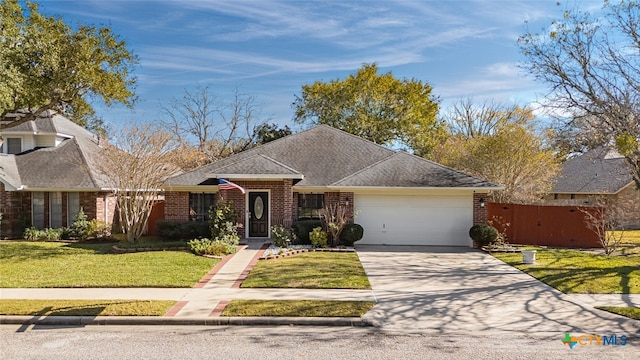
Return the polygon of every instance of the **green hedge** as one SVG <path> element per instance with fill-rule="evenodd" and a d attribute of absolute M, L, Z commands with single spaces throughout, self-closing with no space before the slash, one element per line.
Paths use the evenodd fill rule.
<path fill-rule="evenodd" d="M 208 222 L 195 222 L 191 221 L 187 222 L 181 222 L 162 220 L 157 222 L 156 227 L 157 235 L 167 240 L 183 240 L 210 237 L 210 230 Z"/>
<path fill-rule="evenodd" d="M 353 246 L 355 242 L 362 239 L 364 234 L 364 230 L 362 226 L 358 224 L 347 224 L 340 235 L 341 244 L 345 246 Z"/>
<path fill-rule="evenodd" d="M 478 224 L 471 227 L 469 231 L 470 237 L 480 246 L 486 246 L 492 243 L 497 239 L 499 234 L 497 230 L 493 227 L 489 225 L 483 224 Z"/>
<path fill-rule="evenodd" d="M 318 227 L 322 227 L 323 225 L 322 221 L 318 219 L 312 220 L 303 220 L 297 221 L 292 224 L 292 229 L 296 236 L 296 242 L 301 245 L 311 245 L 311 241 L 309 235 L 309 234 L 313 229 Z"/>

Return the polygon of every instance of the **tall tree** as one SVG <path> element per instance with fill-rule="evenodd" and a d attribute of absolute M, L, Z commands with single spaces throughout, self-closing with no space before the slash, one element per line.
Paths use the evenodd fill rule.
<path fill-rule="evenodd" d="M 535 201 L 551 189 L 553 179 L 559 170 L 558 161 L 553 151 L 544 147 L 543 137 L 537 134 L 532 125 L 534 118 L 531 109 L 514 106 L 506 106 L 493 103 L 486 103 L 480 106 L 474 106 L 470 100 L 457 102 L 449 113 L 447 121 L 451 135 L 444 143 L 432 152 L 431 159 L 448 166 L 458 169 L 500 185 L 504 186 L 504 190 L 492 194 L 492 200 L 499 202 L 526 202 Z"/>
<path fill-rule="evenodd" d="M 281 129 L 276 123 L 269 124 L 265 122 L 259 125 L 254 128 L 254 133 L 253 137 L 256 145 L 264 144 L 278 139 L 292 134 L 292 130 L 286 125 Z"/>
<path fill-rule="evenodd" d="M 593 135 L 590 146 L 613 145 L 626 158 L 637 186 L 640 188 L 640 29 L 640 4 L 634 1 L 609 2 L 605 0 L 601 16 L 595 17 L 577 8 L 565 11 L 562 18 L 553 22 L 552 26 L 539 33 L 526 32 L 519 40 L 521 50 L 528 60 L 524 67 L 540 81 L 550 86 L 548 106 L 570 115 L 563 123 L 571 129 L 580 128 Z"/>
<path fill-rule="evenodd" d="M 194 168 L 247 149 L 253 146 L 258 134 L 256 130 L 260 125 L 256 125 L 262 116 L 261 106 L 254 96 L 241 93 L 239 89 L 235 89 L 229 102 L 222 101 L 213 91 L 210 86 L 197 86 L 193 89 L 185 89 L 182 98 L 175 98 L 166 106 L 162 107 L 165 117 L 162 123 L 180 144 L 174 153 L 172 158 L 175 164 L 186 170 Z"/>
<path fill-rule="evenodd" d="M 333 80 L 327 83 L 318 81 L 310 85 L 303 85 L 301 95 L 297 96 L 293 104 L 295 111 L 295 122 L 302 124 L 326 124 L 383 145 L 395 145 L 402 144 L 420 154 L 428 153 L 436 143 L 437 136 L 443 129 L 442 124 L 437 121 L 438 101 L 431 96 L 432 87 L 415 79 L 396 79 L 391 72 L 379 75 L 377 64 L 365 64 L 357 72 L 342 80 Z"/>
<path fill-rule="evenodd" d="M 0 3 L 0 75 L 3 79 L 0 83 L 0 120 L 3 127 L 11 126 L 37 118 L 43 111 L 52 110 L 62 113 L 83 126 L 95 112 L 88 99 L 101 99 L 107 106 L 115 102 L 131 106 L 134 99 L 133 88 L 137 80 L 130 74 L 138 59 L 126 47 L 125 42 L 119 39 L 110 29 L 81 25 L 74 30 L 58 18 L 44 16 L 38 12 L 38 4 L 27 0 L 24 7 L 19 0 L 5 0 Z"/>
<path fill-rule="evenodd" d="M 101 165 L 103 172 L 109 175 L 113 182 L 113 190 L 116 200 L 119 223 L 129 242 L 134 242 L 141 237 L 146 226 L 154 204 L 158 199 L 165 179 L 180 172 L 178 168 L 166 162 L 166 156 L 172 150 L 174 145 L 172 136 L 168 133 L 159 130 L 155 127 L 150 125 L 132 126 L 116 135 L 117 143 L 113 144 L 106 143 L 104 160 Z"/>

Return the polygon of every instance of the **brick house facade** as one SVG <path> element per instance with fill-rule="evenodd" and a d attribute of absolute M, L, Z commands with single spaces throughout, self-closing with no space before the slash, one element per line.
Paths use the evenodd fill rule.
<path fill-rule="evenodd" d="M 6 191 L 4 184 L 0 183 L 0 213 L 2 213 L 2 221 L 0 225 L 0 238 L 20 238 L 26 228 L 33 226 L 33 204 L 32 199 L 34 192 L 22 191 Z M 111 224 L 117 222 L 115 217 L 116 203 L 111 193 L 105 192 L 72 192 L 78 194 L 78 207 L 70 212 L 74 214 L 80 207 L 89 219 L 96 219 Z M 61 198 L 61 211 L 59 217 L 55 221 L 60 222 L 63 227 L 69 227 L 75 219 L 70 216 L 69 199 L 70 192 L 41 192 L 44 200 L 43 215 L 44 227 L 51 227 L 53 219 L 51 212 L 51 193 L 59 193 Z"/>

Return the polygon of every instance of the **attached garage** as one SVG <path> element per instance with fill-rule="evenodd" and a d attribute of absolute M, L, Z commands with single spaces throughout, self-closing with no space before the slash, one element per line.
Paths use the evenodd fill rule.
<path fill-rule="evenodd" d="M 354 205 L 357 215 L 356 222 L 364 227 L 364 238 L 358 243 L 365 244 L 412 245 L 456 246 L 472 247 L 472 242 L 467 232 L 473 223 L 473 192 L 464 194 L 406 195 L 354 194 Z"/>

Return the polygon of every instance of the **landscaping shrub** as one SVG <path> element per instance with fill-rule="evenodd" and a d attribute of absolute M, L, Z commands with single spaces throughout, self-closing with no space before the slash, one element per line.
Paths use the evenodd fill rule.
<path fill-rule="evenodd" d="M 315 247 L 325 248 L 327 245 L 327 237 L 328 239 L 327 233 L 320 227 L 316 227 L 309 233 L 309 237 L 311 241 L 311 244 Z"/>
<path fill-rule="evenodd" d="M 322 227 L 322 221 L 318 219 L 314 219 L 312 220 L 303 220 L 297 221 L 292 224 L 292 229 L 295 235 L 297 243 L 303 245 L 310 245 L 311 241 L 309 235 L 309 234 L 314 228 L 318 227 Z"/>
<path fill-rule="evenodd" d="M 478 224 L 471 227 L 469 231 L 469 236 L 480 246 L 487 246 L 498 239 L 499 233 L 496 228 L 492 226 L 484 224 Z"/>
<path fill-rule="evenodd" d="M 92 219 L 89 223 L 87 230 L 87 237 L 97 239 L 110 237 L 111 233 L 111 229 L 110 225 L 103 221 L 96 219 Z"/>
<path fill-rule="evenodd" d="M 191 221 L 185 222 L 181 222 L 162 220 L 157 222 L 156 227 L 157 235 L 163 239 L 173 241 L 173 240 L 192 239 L 208 237 L 210 234 L 209 224 L 205 222 L 195 222 Z"/>
<path fill-rule="evenodd" d="M 61 228 L 55 229 L 51 228 L 47 228 L 42 230 L 36 229 L 35 227 L 31 227 L 24 230 L 23 239 L 30 241 L 55 241 L 60 240 L 63 233 L 63 229 Z"/>
<path fill-rule="evenodd" d="M 71 237 L 81 240 L 85 240 L 88 236 L 88 232 L 90 224 L 85 213 L 81 207 L 78 213 L 71 226 Z"/>
<path fill-rule="evenodd" d="M 236 246 L 231 245 L 224 241 L 218 240 L 213 240 L 206 238 L 200 239 L 194 239 L 188 242 L 188 246 L 192 252 L 198 255 L 207 255 L 222 256 L 236 252 Z"/>
<path fill-rule="evenodd" d="M 271 227 L 271 237 L 273 245 L 280 247 L 287 247 L 294 241 L 295 237 L 291 230 L 287 229 L 282 225 L 275 225 Z"/>
<path fill-rule="evenodd" d="M 340 237 L 341 244 L 345 246 L 352 246 L 357 241 L 363 239 L 364 230 L 362 226 L 358 224 L 347 224 L 342 231 Z"/>

